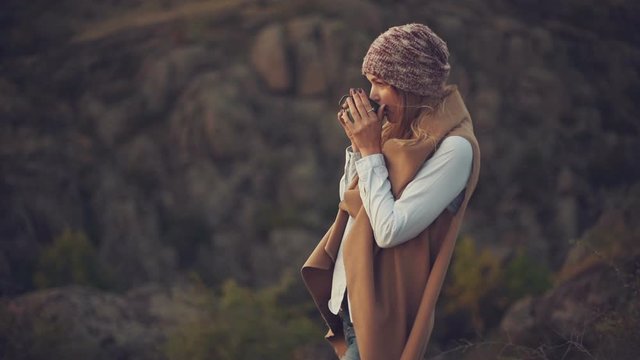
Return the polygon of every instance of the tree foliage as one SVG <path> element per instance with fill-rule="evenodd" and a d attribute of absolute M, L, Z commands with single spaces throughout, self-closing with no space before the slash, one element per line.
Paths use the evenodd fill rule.
<path fill-rule="evenodd" d="M 34 274 L 34 283 L 39 289 L 73 284 L 106 288 L 108 283 L 108 276 L 105 268 L 101 266 L 95 248 L 84 232 L 66 229 L 62 234 L 55 238 L 53 242 L 43 250 L 39 256 L 36 270 Z"/>
<path fill-rule="evenodd" d="M 322 340 L 321 332 L 307 316 L 310 304 L 283 306 L 280 300 L 292 283 L 291 277 L 285 277 L 279 285 L 256 290 L 241 286 L 232 280 L 226 281 L 218 295 L 211 292 L 204 301 L 210 302 L 210 313 L 198 321 L 181 327 L 170 336 L 165 347 L 165 353 L 169 359 L 199 360 L 209 359 L 232 360 L 255 359 L 282 359 L 291 358 L 296 350 L 303 346 Z"/>

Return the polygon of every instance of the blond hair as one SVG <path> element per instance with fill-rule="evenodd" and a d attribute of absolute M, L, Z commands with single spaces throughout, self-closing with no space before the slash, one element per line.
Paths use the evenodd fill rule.
<path fill-rule="evenodd" d="M 428 121 L 428 118 L 436 112 L 443 104 L 444 99 L 453 92 L 454 87 L 450 85 L 445 85 L 439 93 L 440 94 L 423 96 L 408 92 L 395 88 L 402 98 L 402 104 L 400 108 L 401 121 L 394 123 L 387 122 L 383 125 L 382 132 L 382 143 L 390 139 L 398 139 L 411 140 L 403 143 L 409 145 L 428 140 L 437 141 L 427 133 L 421 125 L 423 121 Z"/>

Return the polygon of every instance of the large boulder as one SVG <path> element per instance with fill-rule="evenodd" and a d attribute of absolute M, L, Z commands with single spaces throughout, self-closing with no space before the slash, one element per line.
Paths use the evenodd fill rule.
<path fill-rule="evenodd" d="M 549 357 L 568 359 L 600 358 L 605 359 L 637 359 L 640 354 L 640 347 L 632 334 L 640 327 L 640 303 L 638 295 L 640 289 L 637 275 L 640 270 L 640 256 L 628 262 L 626 268 L 618 269 L 603 263 L 594 265 L 577 276 L 539 298 L 527 297 L 513 304 L 501 322 L 500 328 L 510 344 L 531 349 L 544 348 Z M 635 273 L 636 279 L 632 277 Z"/>
<path fill-rule="evenodd" d="M 42 359 L 46 358 L 87 359 L 164 359 L 164 343 L 171 331 L 182 324 L 193 322 L 206 313 L 205 305 L 197 288 L 185 285 L 170 287 L 147 285 L 122 295 L 104 292 L 89 288 L 77 287 L 56 288 L 32 293 L 0 302 L 0 355 L 5 359 Z"/>
<path fill-rule="evenodd" d="M 258 33 L 254 41 L 251 51 L 251 61 L 254 67 L 269 89 L 278 92 L 284 92 L 290 89 L 292 85 L 292 76 L 290 70 L 290 60 L 287 52 L 285 34 L 283 26 L 279 24 L 274 24 L 266 27 Z"/>

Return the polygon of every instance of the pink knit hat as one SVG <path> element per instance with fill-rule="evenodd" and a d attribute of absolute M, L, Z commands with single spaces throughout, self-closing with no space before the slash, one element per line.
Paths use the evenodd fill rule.
<path fill-rule="evenodd" d="M 402 90 L 419 95 L 440 95 L 442 89 L 445 84 L 450 72 L 450 65 L 448 61 L 449 53 L 446 43 L 428 27 L 422 24 L 414 23 L 400 26 L 392 27 L 375 39 L 364 58 L 362 66 L 362 74 L 369 73 Z"/>

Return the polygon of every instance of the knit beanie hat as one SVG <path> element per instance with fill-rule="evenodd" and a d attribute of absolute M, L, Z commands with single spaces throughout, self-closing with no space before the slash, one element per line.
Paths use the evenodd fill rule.
<path fill-rule="evenodd" d="M 364 58 L 362 66 L 362 74 L 369 73 L 402 90 L 419 95 L 439 95 L 449 75 L 450 67 L 448 61 L 449 53 L 446 43 L 428 27 L 422 24 L 414 23 L 400 26 L 392 27 L 375 39 Z"/>

